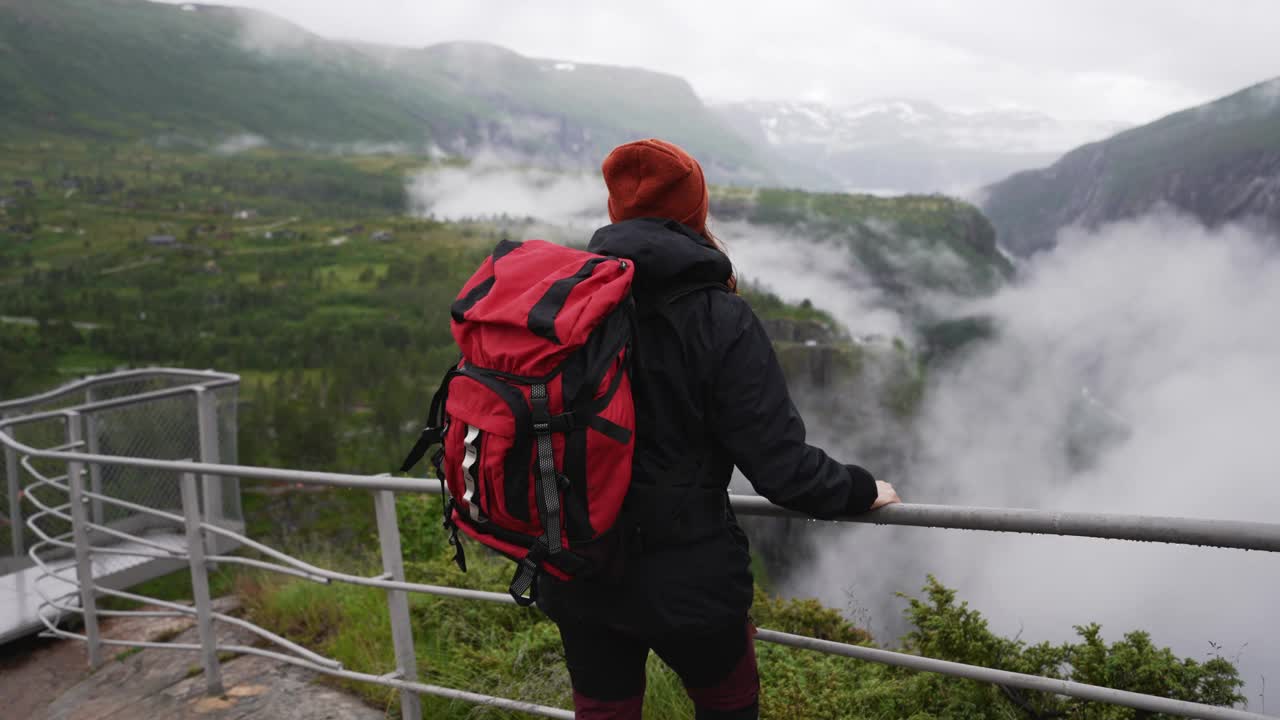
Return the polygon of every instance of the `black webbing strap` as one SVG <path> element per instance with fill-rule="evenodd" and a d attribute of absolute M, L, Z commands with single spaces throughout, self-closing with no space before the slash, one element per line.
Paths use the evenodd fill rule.
<path fill-rule="evenodd" d="M 445 415 L 449 384 L 460 372 L 455 366 L 447 371 L 431 401 L 426 421 L 426 425 L 415 444 L 401 465 L 399 472 L 407 473 L 423 458 L 431 447 L 442 443 L 448 427 Z M 449 496 L 444 469 L 444 452 L 442 446 L 431 457 L 430 462 L 441 485 L 443 526 L 449 533 L 449 541 L 455 550 L 454 561 L 462 571 L 466 572 L 466 562 L 464 549 L 458 534 L 458 528 L 452 519 L 453 499 Z"/>
<path fill-rule="evenodd" d="M 533 386 L 531 394 L 533 427 L 536 439 L 537 463 L 535 467 L 537 476 L 537 497 L 544 533 L 540 540 L 545 541 L 548 554 L 553 555 L 562 550 L 560 519 L 561 513 L 559 472 L 556 467 L 552 442 L 552 433 L 547 386 L 541 383 Z"/>
<path fill-rule="evenodd" d="M 477 285 L 468 293 L 451 304 L 450 310 L 452 320 L 458 323 L 465 322 L 465 313 L 470 310 L 491 292 L 496 282 L 496 275 L 488 278 Z"/>
<path fill-rule="evenodd" d="M 444 418 L 445 405 L 447 401 L 449 384 L 456 375 L 460 374 L 456 368 L 451 368 L 445 374 L 439 387 L 433 396 L 429 408 L 426 424 L 415 444 L 401 465 L 399 472 L 407 473 L 424 457 L 431 446 L 441 443 L 447 428 Z M 443 481 L 444 476 L 437 466 L 439 478 Z"/>
<path fill-rule="evenodd" d="M 596 407 L 585 411 L 564 413 L 559 415 L 552 416 L 550 424 L 553 433 L 559 433 L 566 434 L 578 429 L 589 427 L 622 444 L 629 442 L 631 435 L 631 431 L 595 413 L 599 411 Z"/>
<path fill-rule="evenodd" d="M 443 438 L 443 428 L 426 427 L 422 431 L 418 439 L 400 467 L 399 472 L 407 473 L 425 456 L 430 447 L 439 443 Z M 439 475 L 440 479 L 443 483 L 443 475 Z"/>
<path fill-rule="evenodd" d="M 548 390 L 545 382 L 531 386 L 532 423 L 536 441 L 537 459 L 534 467 L 539 518 L 544 530 L 524 559 L 520 561 L 508 591 L 520 606 L 528 606 L 536 602 L 537 592 L 536 584 L 541 561 L 562 551 L 560 475 L 556 467 L 552 442 L 552 419 L 549 408 Z"/>
<path fill-rule="evenodd" d="M 455 551 L 453 560 L 462 572 L 467 572 L 465 552 L 458 533 L 458 528 L 452 519 L 452 514 L 454 507 L 454 502 L 448 491 L 445 479 L 444 466 L 444 448 L 440 448 L 432 455 L 431 464 L 435 468 L 441 487 L 443 527 L 449 533 L 448 540 Z"/>
<path fill-rule="evenodd" d="M 509 592 L 517 604 L 522 607 L 529 607 L 537 601 L 537 581 L 540 570 L 540 564 L 548 555 L 547 548 L 539 539 L 532 547 L 526 557 L 518 562 L 517 568 L 509 587 Z"/>
<path fill-rule="evenodd" d="M 592 275 L 596 267 L 610 259 L 606 257 L 596 257 L 587 261 L 574 275 L 555 281 L 530 311 L 527 321 L 527 326 L 530 331 L 558 345 L 562 343 L 555 332 L 555 321 L 574 288 Z"/>

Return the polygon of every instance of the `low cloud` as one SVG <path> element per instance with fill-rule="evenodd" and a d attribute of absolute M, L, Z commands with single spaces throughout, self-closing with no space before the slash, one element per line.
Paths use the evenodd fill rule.
<path fill-rule="evenodd" d="M 253 11 L 242 11 L 237 14 L 239 28 L 238 41 L 242 48 L 248 51 L 270 55 L 280 55 L 299 51 L 307 47 L 314 36 L 292 23 L 266 13 Z"/>
<path fill-rule="evenodd" d="M 854 335 L 878 335 L 888 337 L 905 337 L 909 334 L 906 322 L 890 305 L 884 295 L 854 257 L 847 240 L 840 238 L 816 238 L 802 230 L 792 230 L 739 222 L 714 223 L 713 230 L 725 243 L 740 277 L 757 286 L 773 292 L 788 302 L 799 303 L 808 300 L 816 307 L 827 312 Z"/>
<path fill-rule="evenodd" d="M 220 155 L 234 155 L 265 147 L 270 144 L 266 138 L 252 134 L 240 134 L 225 139 L 213 148 L 214 153 Z"/>
<path fill-rule="evenodd" d="M 453 221 L 482 220 L 519 224 L 528 232 L 532 224 L 586 240 L 595 229 L 608 223 L 606 191 L 600 178 L 587 175 L 563 174 L 535 168 L 512 168 L 491 154 L 482 153 L 467 166 L 437 166 L 418 173 L 409 182 L 410 210 L 415 214 Z"/>
<path fill-rule="evenodd" d="M 1264 239 L 1234 227 L 1212 232 L 1182 218 L 1156 217 L 1109 226 L 1093 234 L 1065 233 L 1059 248 L 1032 261 L 1017 285 L 962 310 L 993 316 L 1000 336 L 931 381 L 918 429 L 919 447 L 904 476 L 891 478 L 910 502 L 1144 514 L 1274 522 L 1280 506 L 1280 445 L 1274 441 L 1280 417 L 1280 334 L 1274 333 L 1276 308 L 1280 308 L 1280 258 Z M 1156 641 L 1197 660 L 1214 653 L 1211 642 L 1238 661 L 1256 702 L 1264 675 L 1274 688 L 1280 675 L 1280 648 L 1274 645 L 1275 605 L 1280 589 L 1275 554 L 1123 542 L 926 529 L 858 527 L 841 530 L 792 589 L 842 606 L 851 592 L 883 638 L 902 631 L 894 591 L 916 590 L 932 571 L 988 616 L 995 630 L 1032 641 L 1068 639 L 1073 624 L 1099 621 L 1110 639 L 1132 629 L 1149 630 Z"/>

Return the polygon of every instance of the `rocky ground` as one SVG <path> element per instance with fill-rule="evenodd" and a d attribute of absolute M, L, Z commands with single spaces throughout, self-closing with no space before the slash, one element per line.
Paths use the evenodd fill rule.
<path fill-rule="evenodd" d="M 349 695 L 317 683 L 318 676 L 310 671 L 257 656 L 224 656 L 221 666 L 224 695 L 207 697 L 198 657 L 191 651 L 107 647 L 105 663 L 96 671 L 88 670 L 84 643 L 34 638 L 0 647 L 0 717 L 36 720 L 138 720 L 190 718 L 205 720 L 238 720 L 242 718 L 332 720 L 379 720 L 386 715 Z M 112 618 L 103 622 L 103 637 L 179 643 L 199 643 L 196 630 L 191 620 L 164 618 Z M 253 646 L 255 638 L 236 627 L 218 626 L 220 642 Z M 234 608 L 234 601 L 218 601 L 223 613 Z"/>

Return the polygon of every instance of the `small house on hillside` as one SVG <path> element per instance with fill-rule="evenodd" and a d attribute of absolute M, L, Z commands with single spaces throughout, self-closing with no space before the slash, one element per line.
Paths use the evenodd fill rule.
<path fill-rule="evenodd" d="M 376 231 L 371 235 L 371 239 L 376 242 L 389 242 L 394 241 L 395 237 L 394 234 L 389 231 Z"/>
<path fill-rule="evenodd" d="M 163 247 L 172 247 L 177 245 L 177 240 L 175 236 L 169 235 L 154 235 L 147 238 L 147 243 L 152 246 Z"/>
<path fill-rule="evenodd" d="M 258 211 L 253 209 L 242 209 L 237 211 L 233 214 L 233 218 L 237 220 L 251 220 L 256 219 L 259 215 Z"/>

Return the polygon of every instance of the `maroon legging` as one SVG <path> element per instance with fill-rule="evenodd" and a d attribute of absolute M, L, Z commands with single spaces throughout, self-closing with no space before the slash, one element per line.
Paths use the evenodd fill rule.
<path fill-rule="evenodd" d="M 575 717 L 579 720 L 640 720 L 645 686 L 645 665 L 651 649 L 678 674 L 695 706 L 698 720 L 753 720 L 758 717 L 759 680 L 754 649 L 754 628 L 744 621 L 705 632 L 670 633 L 647 637 L 620 627 L 564 622 L 559 625 L 574 691 Z"/>

